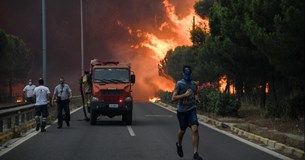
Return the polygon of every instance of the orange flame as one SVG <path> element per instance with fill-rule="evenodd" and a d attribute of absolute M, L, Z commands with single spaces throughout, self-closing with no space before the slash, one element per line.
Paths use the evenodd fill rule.
<path fill-rule="evenodd" d="M 194 9 L 192 8 L 189 9 L 189 14 L 185 17 L 179 19 L 175 12 L 176 12 L 175 6 L 167 0 L 163 0 L 163 4 L 165 8 L 167 16 L 171 23 L 166 23 L 168 22 L 163 22 L 158 29 L 162 31 L 166 28 L 177 34 L 176 38 L 171 37 L 166 39 L 162 39 L 152 33 L 143 33 L 138 30 L 136 35 L 139 37 L 144 37 L 145 40 L 140 44 L 133 47 L 139 47 L 137 46 L 146 47 L 150 49 L 154 52 L 153 58 L 158 61 L 162 60 L 165 56 L 168 51 L 178 46 L 186 45 L 188 46 L 192 45 L 190 37 L 190 31 L 192 27 L 193 23 L 193 17 L 195 16 L 197 20 L 201 23 L 206 23 L 207 25 L 208 21 L 203 22 L 203 20 L 197 15 L 195 13 Z M 168 79 L 159 76 L 157 82 L 159 86 L 162 86 L 161 89 L 167 91 L 172 91 L 175 84 L 172 79 Z M 173 24 L 171 27 L 170 24 Z"/>
<path fill-rule="evenodd" d="M 153 58 L 154 58 L 159 61 L 164 58 L 168 50 L 175 48 L 175 47 L 179 45 L 172 39 L 168 39 L 164 40 L 158 38 L 158 37 L 151 33 L 147 33 L 146 32 L 145 37 L 147 40 L 141 43 L 141 45 L 150 49 L 153 50 L 153 51 L 155 54 Z"/>
<path fill-rule="evenodd" d="M 136 49 L 146 48 L 152 51 L 150 56 L 156 64 L 156 69 L 153 74 L 155 74 L 153 77 L 153 84 L 149 84 L 149 85 L 159 89 L 165 91 L 173 91 L 175 84 L 173 79 L 169 79 L 158 75 L 157 67 L 159 62 L 165 57 L 167 52 L 179 46 L 191 46 L 192 42 L 190 38 L 191 36 L 190 32 L 192 28 L 194 23 L 193 17 L 195 17 L 197 26 L 203 28 L 202 26 L 208 26 L 208 20 L 202 20 L 195 12 L 193 6 L 187 9 L 185 16 L 181 16 L 179 17 L 176 13 L 176 9 L 174 5 L 167 0 L 163 0 L 163 4 L 166 14 L 168 21 L 162 22 L 158 28 L 158 34 L 154 32 L 145 31 L 139 28 L 135 29 L 131 27 L 126 27 L 126 31 L 133 37 L 135 37 L 141 41 L 134 44 L 130 45 L 131 48 Z M 147 83 L 146 77 L 141 77 L 143 81 L 143 85 L 148 85 Z M 119 26 L 124 27 L 124 24 L 118 20 L 117 23 Z M 196 0 L 193 0 L 195 4 Z"/>
<path fill-rule="evenodd" d="M 16 99 L 16 102 L 19 103 L 23 102 L 23 98 L 20 97 Z"/>
<path fill-rule="evenodd" d="M 219 83 L 219 91 L 224 92 L 226 88 L 228 81 L 227 76 L 225 75 L 221 77 L 218 83 Z M 229 93 L 231 94 L 235 94 L 236 92 L 235 86 L 232 84 L 230 84 L 229 89 Z"/>
<path fill-rule="evenodd" d="M 155 102 L 160 101 L 160 98 L 158 97 L 152 97 L 154 98 L 149 98 L 149 101 L 154 103 Z"/>

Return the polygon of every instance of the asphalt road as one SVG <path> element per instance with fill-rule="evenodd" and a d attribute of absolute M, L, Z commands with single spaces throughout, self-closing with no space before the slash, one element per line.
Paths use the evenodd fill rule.
<path fill-rule="evenodd" d="M 183 141 L 184 157 L 180 158 L 176 153 L 175 143 L 178 126 L 176 114 L 151 103 L 134 103 L 133 122 L 132 126 L 127 126 L 121 123 L 121 117 L 115 117 L 111 119 L 106 117 L 99 117 L 100 120 L 96 126 L 91 126 L 89 122 L 83 121 L 83 114 L 81 109 L 72 114 L 71 127 L 67 128 L 65 125 L 63 129 L 57 129 L 55 124 L 50 126 L 45 133 L 39 133 L 14 148 L 0 157 L 1 160 L 124 160 L 192 160 L 191 135 L 188 128 Z M 199 129 L 200 137 L 200 147 L 199 152 L 205 159 L 212 160 L 274 160 L 278 158 L 248 145 L 203 125 L 200 125 Z"/>

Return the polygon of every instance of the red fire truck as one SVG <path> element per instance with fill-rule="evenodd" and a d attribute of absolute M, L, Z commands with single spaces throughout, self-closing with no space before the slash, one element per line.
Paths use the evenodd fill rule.
<path fill-rule="evenodd" d="M 99 116 L 107 116 L 111 118 L 115 116 L 122 115 L 122 121 L 126 123 L 127 125 L 131 125 L 132 121 L 133 102 L 132 91 L 132 87 L 135 82 L 135 75 L 131 68 L 130 64 L 124 64 L 117 62 L 102 62 L 97 59 L 93 59 L 95 60 L 91 60 L 90 71 L 86 78 L 82 78 L 81 86 L 81 90 L 83 99 L 83 104 L 87 103 L 87 109 L 84 108 L 84 111 L 86 118 L 87 116 L 86 112 L 90 113 L 90 124 L 95 125 Z M 83 88 L 87 84 L 90 88 L 90 92 L 85 92 Z M 84 96 L 85 97 L 90 97 L 90 99 L 85 100 Z"/>

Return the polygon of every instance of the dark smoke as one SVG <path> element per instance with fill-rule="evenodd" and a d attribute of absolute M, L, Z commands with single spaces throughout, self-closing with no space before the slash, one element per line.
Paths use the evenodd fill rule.
<path fill-rule="evenodd" d="M 84 61 L 85 65 L 85 69 L 88 69 L 90 60 L 96 58 L 103 60 L 113 60 L 131 63 L 137 77 L 134 93 L 139 98 L 146 98 L 153 95 L 159 87 L 153 81 L 157 71 L 157 61 L 151 58 L 153 52 L 146 48 L 133 49 L 129 46 L 140 43 L 141 39 L 129 34 L 127 28 L 129 27 L 134 31 L 139 30 L 152 33 L 159 36 L 174 36 L 175 33 L 161 31 L 158 29 L 163 22 L 170 23 L 166 15 L 162 0 L 83 0 L 84 32 L 84 52 L 85 56 Z M 80 4 L 79 0 L 46 0 L 47 46 L 47 85 L 53 90 L 58 81 L 60 76 L 64 76 L 66 80 L 72 87 L 74 94 L 78 94 L 78 83 L 81 73 L 80 44 Z M 23 39 L 35 54 L 35 60 L 28 78 L 37 79 L 42 76 L 42 54 L 41 13 L 41 0 L 0 0 L 0 28 L 3 28 L 7 33 L 16 35 Z M 194 1 L 176 0 L 170 0 L 169 2 L 175 5 L 178 16 L 185 16 L 189 8 L 193 7 Z"/>

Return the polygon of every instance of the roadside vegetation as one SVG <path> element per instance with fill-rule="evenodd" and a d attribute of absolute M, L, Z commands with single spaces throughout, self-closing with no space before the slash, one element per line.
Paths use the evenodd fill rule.
<path fill-rule="evenodd" d="M 169 50 L 164 58 L 159 65 L 159 74 L 166 77 L 170 76 L 176 81 L 181 79 L 181 69 L 183 65 L 188 64 L 193 67 L 193 79 L 200 81 L 199 85 L 202 89 L 199 93 L 203 103 L 198 107 L 206 112 L 210 112 L 225 116 L 233 116 L 238 114 L 238 110 L 244 106 L 254 106 L 258 108 L 262 117 L 269 118 L 276 118 L 298 120 L 304 120 L 304 102 L 305 98 L 304 67 L 304 10 L 304 1 L 298 0 L 273 0 L 269 1 L 257 0 L 236 1 L 232 0 L 200 0 L 194 6 L 196 12 L 204 19 L 209 20 L 209 27 L 201 28 L 194 26 L 190 37 L 194 46 L 179 46 L 173 50 Z M 224 78 L 226 79 L 226 85 L 221 93 L 219 90 L 219 81 Z M 164 93 L 160 93 L 162 98 L 164 99 Z"/>
<path fill-rule="evenodd" d="M 14 97 L 13 92 L 13 86 L 20 82 L 24 82 L 31 68 L 34 57 L 33 53 L 30 48 L 28 48 L 24 41 L 18 37 L 7 33 L 0 28 L 0 76 L 1 74 L 0 83 L 0 102 L 3 103 L 7 102 L 11 102 Z"/>

